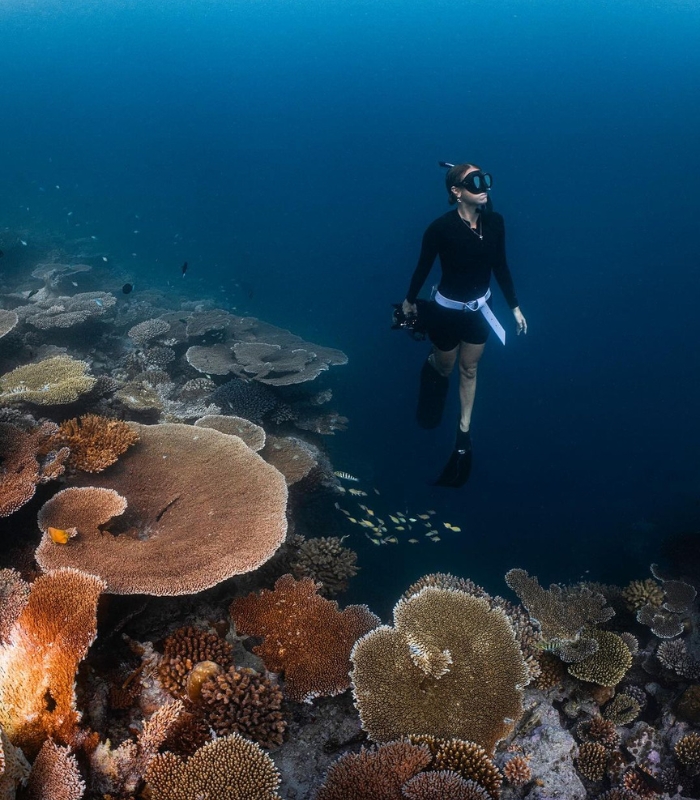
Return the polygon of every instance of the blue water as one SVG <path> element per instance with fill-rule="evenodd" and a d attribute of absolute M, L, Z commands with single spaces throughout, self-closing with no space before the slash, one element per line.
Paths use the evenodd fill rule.
<path fill-rule="evenodd" d="M 350 533 L 364 570 L 352 596 L 381 605 L 425 571 L 439 569 L 470 576 L 495 591 L 503 591 L 502 574 L 516 564 L 550 580 L 642 578 L 671 536 L 699 529 L 700 384 L 698 350 L 700 115 L 698 99 L 700 7 L 696 1 L 519 1 L 309 0 L 210 2 L 61 2 L 4 0 L 0 9 L 0 241 L 8 270 L 42 239 L 95 241 L 120 279 L 133 281 L 137 289 L 165 285 L 189 299 L 209 298 L 349 353 L 350 363 L 330 376 L 335 407 L 351 419 L 350 429 L 327 440 L 334 465 L 360 476 L 378 513 L 432 509 L 464 531 L 433 545 L 375 548 L 340 518 L 327 521 L 325 531 Z M 438 159 L 476 162 L 494 174 L 493 204 L 506 218 L 509 261 L 530 332 L 517 340 L 502 297 L 495 305 L 511 336 L 505 349 L 492 336 L 481 364 L 473 428 L 475 467 L 467 488 L 455 492 L 430 487 L 451 447 L 457 411 L 456 394 L 441 430 L 421 432 L 413 421 L 418 371 L 428 349 L 387 328 L 391 303 L 403 299 L 426 224 L 448 209 Z M 185 259 L 191 265 L 184 285 L 178 269 Z"/>

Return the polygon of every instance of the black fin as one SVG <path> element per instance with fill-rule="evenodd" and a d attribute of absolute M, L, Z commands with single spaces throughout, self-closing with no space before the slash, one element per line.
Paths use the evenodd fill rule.
<path fill-rule="evenodd" d="M 458 427 L 455 447 L 451 455 L 441 474 L 435 483 L 438 486 L 459 488 L 466 483 L 470 475 L 472 463 L 472 454 L 471 437 L 469 431 L 464 432 Z"/>
<path fill-rule="evenodd" d="M 449 379 L 439 374 L 427 360 L 421 369 L 419 394 L 416 418 L 420 427 L 427 429 L 436 428 L 440 423 L 445 405 L 449 384 Z"/>

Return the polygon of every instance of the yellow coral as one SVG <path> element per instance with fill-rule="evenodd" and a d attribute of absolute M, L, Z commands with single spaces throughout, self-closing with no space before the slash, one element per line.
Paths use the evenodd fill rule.
<path fill-rule="evenodd" d="M 0 405 L 21 402 L 28 402 L 46 406 L 73 403 L 82 395 L 89 391 L 96 384 L 96 379 L 86 374 L 90 366 L 85 362 L 63 355 L 54 357 L 35 363 L 21 366 L 0 377 Z"/>
<path fill-rule="evenodd" d="M 100 472 L 112 464 L 132 445 L 139 440 L 138 434 L 125 422 L 92 414 L 88 414 L 62 422 L 55 438 L 56 444 L 68 446 L 70 450 L 69 464 L 78 469 L 88 472 Z"/>
<path fill-rule="evenodd" d="M 568 665 L 568 672 L 578 679 L 608 687 L 614 686 L 618 684 L 632 665 L 632 655 L 624 641 L 618 634 L 592 628 L 586 631 L 585 636 L 594 640 L 598 643 L 598 647 L 593 654 L 578 662 Z"/>

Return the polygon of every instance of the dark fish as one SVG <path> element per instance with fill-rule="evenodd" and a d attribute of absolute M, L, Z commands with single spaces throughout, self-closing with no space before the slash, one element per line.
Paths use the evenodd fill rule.
<path fill-rule="evenodd" d="M 188 268 L 188 262 L 184 262 L 184 263 L 181 269 L 182 273 L 182 277 L 184 278 Z"/>
<path fill-rule="evenodd" d="M 133 289 L 133 285 L 130 283 L 125 283 L 122 288 L 122 292 L 125 294 L 130 294 Z"/>

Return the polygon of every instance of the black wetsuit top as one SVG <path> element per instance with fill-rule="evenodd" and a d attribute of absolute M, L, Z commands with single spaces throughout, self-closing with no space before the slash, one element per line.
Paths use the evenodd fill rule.
<path fill-rule="evenodd" d="M 482 211 L 477 228 L 483 233 L 483 239 L 469 229 L 455 209 L 436 219 L 427 229 L 423 237 L 421 253 L 406 298 L 410 303 L 414 303 L 434 263 L 436 256 L 440 257 L 442 272 L 439 288 L 441 294 L 450 299 L 467 302 L 482 297 L 488 288 L 492 271 L 511 310 L 519 306 L 505 253 L 505 231 L 503 217 L 495 212 Z"/>

